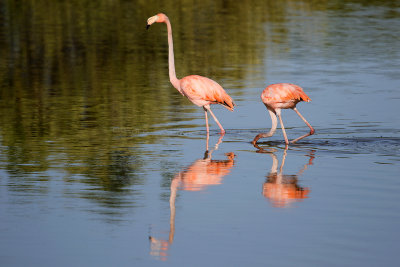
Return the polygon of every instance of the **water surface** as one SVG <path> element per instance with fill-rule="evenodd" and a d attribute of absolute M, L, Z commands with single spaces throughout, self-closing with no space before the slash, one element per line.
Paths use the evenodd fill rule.
<path fill-rule="evenodd" d="M 304 1 L 241 1 L 237 2 L 213 1 L 166 3 L 159 1 L 79 1 L 50 3 L 35 1 L 22 5 L 7 0 L 0 4 L 0 261 L 5 266 L 108 266 L 113 265 L 224 266 L 261 265 L 284 266 L 398 266 L 399 213 L 400 130 L 399 111 L 400 60 L 399 53 L 400 6 L 394 1 Z M 145 31 L 146 19 L 161 11 L 169 16 L 173 27 L 177 77 L 193 74 L 203 75 L 218 81 L 238 104 L 233 114 L 222 107 L 212 107 L 227 132 L 222 138 L 218 133 L 218 127 L 212 120 L 208 152 L 203 111 L 181 96 L 171 85 L 168 77 L 166 27 L 158 24 Z M 286 149 L 281 130 L 255 147 L 249 142 L 259 133 L 268 131 L 271 124 L 269 114 L 258 98 L 265 85 L 277 82 L 291 82 L 302 86 L 313 102 L 299 104 L 298 108 L 316 130 L 315 134 Z M 284 110 L 283 117 L 289 138 L 293 139 L 306 133 L 308 129 L 293 111 Z"/>

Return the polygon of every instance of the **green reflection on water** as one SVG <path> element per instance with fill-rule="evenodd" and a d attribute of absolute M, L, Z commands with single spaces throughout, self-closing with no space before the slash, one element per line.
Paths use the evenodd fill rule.
<path fill-rule="evenodd" d="M 1 1 L 0 6 L 0 127 L 1 149 L 6 158 L 2 163 L 10 174 L 16 177 L 23 177 L 27 174 L 46 176 L 45 171 L 54 168 L 60 168 L 68 172 L 68 178 L 80 175 L 89 178 L 82 182 L 99 186 L 106 191 L 120 191 L 124 186 L 144 183 L 141 174 L 147 161 L 142 155 L 141 145 L 155 142 L 154 136 L 145 134 L 156 130 L 155 125 L 164 125 L 187 119 L 182 112 L 189 113 L 197 110 L 169 84 L 167 62 L 167 44 L 165 27 L 154 27 L 148 33 L 145 29 L 146 19 L 159 12 L 165 12 L 171 19 L 174 35 L 177 75 L 181 77 L 191 74 L 198 74 L 210 77 L 230 88 L 237 88 L 232 97 L 240 95 L 247 79 L 259 81 L 263 74 L 266 40 L 270 38 L 278 45 L 285 42 L 288 29 L 285 23 L 288 10 L 301 9 L 305 15 L 312 10 L 344 9 L 340 1 L 179 1 L 103 1 L 28 1 L 22 4 L 17 1 Z M 264 30 L 265 23 L 273 23 L 277 26 L 270 32 Z"/>
<path fill-rule="evenodd" d="M 16 176 L 47 171 L 51 167 L 59 166 L 69 173 L 89 177 L 85 182 L 99 184 L 105 190 L 117 190 L 140 179 L 134 175 L 144 166 L 139 144 L 153 142 L 152 137 L 142 133 L 154 131 L 154 125 L 173 123 L 184 105 L 190 104 L 169 85 L 167 73 L 167 52 L 166 31 L 164 27 L 158 27 L 149 32 L 144 31 L 147 17 L 153 15 L 157 6 L 171 17 L 174 29 L 177 70 L 179 76 L 196 73 L 216 78 L 242 81 L 246 74 L 246 67 L 234 67 L 248 65 L 260 67 L 261 63 L 262 23 L 265 18 L 265 8 L 254 9 L 250 2 L 234 3 L 202 1 L 196 5 L 184 0 L 178 10 L 173 2 L 166 4 L 155 1 L 120 2 L 116 1 L 32 1 L 22 5 L 12 1 L 5 1 L 1 7 L 3 17 L 0 29 L 1 67 L 1 138 L 8 171 Z"/>

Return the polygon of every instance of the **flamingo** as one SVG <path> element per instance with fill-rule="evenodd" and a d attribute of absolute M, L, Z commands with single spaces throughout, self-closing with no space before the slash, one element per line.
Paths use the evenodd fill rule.
<path fill-rule="evenodd" d="M 209 129 L 207 112 L 208 110 L 221 130 L 221 134 L 225 134 L 225 130 L 211 110 L 210 105 L 213 104 L 220 104 L 232 112 L 235 105 L 232 99 L 218 83 L 208 78 L 197 75 L 189 75 L 179 80 L 176 76 L 175 70 L 173 46 L 172 29 L 169 19 L 165 14 L 160 13 L 147 19 L 147 29 L 154 23 L 163 23 L 167 24 L 169 52 L 169 75 L 171 84 L 184 96 L 185 96 L 194 104 L 204 109 L 205 115 L 207 134 L 209 133 Z"/>
<path fill-rule="evenodd" d="M 302 136 L 291 141 L 293 143 L 294 143 L 306 137 L 315 133 L 314 129 L 300 113 L 296 107 L 297 103 L 304 101 L 308 102 L 312 100 L 306 95 L 301 87 L 297 85 L 288 83 L 280 83 L 267 86 L 263 91 L 261 95 L 261 99 L 264 104 L 268 110 L 271 117 L 272 123 L 271 130 L 267 133 L 261 133 L 256 136 L 252 142 L 254 146 L 260 138 L 271 137 L 275 133 L 277 125 L 277 116 L 278 116 L 284 137 L 286 145 L 286 147 L 289 143 L 285 130 L 281 115 L 281 109 L 293 109 L 297 114 L 306 124 L 310 128 L 310 132 Z"/>

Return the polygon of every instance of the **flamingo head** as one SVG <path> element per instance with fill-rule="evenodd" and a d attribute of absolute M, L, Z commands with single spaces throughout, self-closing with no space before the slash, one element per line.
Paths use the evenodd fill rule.
<path fill-rule="evenodd" d="M 165 14 L 161 13 L 160 13 L 156 15 L 149 18 L 148 17 L 147 24 L 146 28 L 148 29 L 153 23 L 157 22 L 158 23 L 162 23 L 169 19 L 168 18 Z"/>

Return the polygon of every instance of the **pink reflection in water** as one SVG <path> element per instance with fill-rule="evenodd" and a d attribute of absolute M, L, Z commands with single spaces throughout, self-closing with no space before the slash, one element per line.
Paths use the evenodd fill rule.
<path fill-rule="evenodd" d="M 277 156 L 273 153 L 277 151 L 276 149 L 268 149 L 260 148 L 256 143 L 255 147 L 258 149 L 257 153 L 269 153 L 273 161 L 270 172 L 267 176 L 267 180 L 263 185 L 262 193 L 264 197 L 268 199 L 274 207 L 283 208 L 290 207 L 293 203 L 301 201 L 309 197 L 310 189 L 306 187 L 302 187 L 298 185 L 298 178 L 309 166 L 313 164 L 314 155 L 314 151 L 310 151 L 308 155 L 309 159 L 307 163 L 299 170 L 297 174 L 289 175 L 283 173 L 283 169 L 285 162 L 287 154 L 287 146 L 284 151 L 282 158 L 281 165 L 278 172 L 278 166 L 279 164 Z"/>
<path fill-rule="evenodd" d="M 234 165 L 235 161 L 234 160 L 236 155 L 233 152 L 225 153 L 226 159 L 222 160 L 212 160 L 212 153 L 217 150 L 222 141 L 223 135 L 221 135 L 213 150 L 208 151 L 208 145 L 209 137 L 207 134 L 207 140 L 206 151 L 203 159 L 198 159 L 188 167 L 175 175 L 171 182 L 170 205 L 170 227 L 168 240 L 162 239 L 158 239 L 152 236 L 149 237 L 150 241 L 150 255 L 160 260 L 165 261 L 168 259 L 168 248 L 173 244 L 175 229 L 175 203 L 177 192 L 178 190 L 191 191 L 200 191 L 206 189 L 207 186 L 214 185 L 218 185 L 222 183 L 223 177 L 229 174 Z"/>

